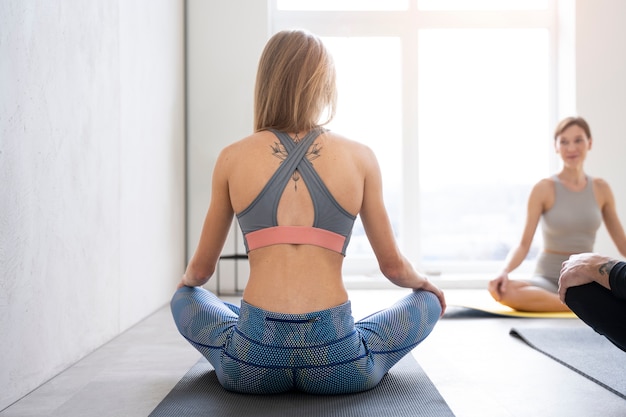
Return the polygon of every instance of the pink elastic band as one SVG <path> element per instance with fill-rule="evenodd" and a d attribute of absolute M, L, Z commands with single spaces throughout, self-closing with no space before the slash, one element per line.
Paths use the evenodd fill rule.
<path fill-rule="evenodd" d="M 340 253 L 342 252 L 346 237 L 323 229 L 304 226 L 276 226 L 251 232 L 245 235 L 247 242 L 249 251 L 268 246 L 278 244 L 305 244 L 319 246 Z"/>

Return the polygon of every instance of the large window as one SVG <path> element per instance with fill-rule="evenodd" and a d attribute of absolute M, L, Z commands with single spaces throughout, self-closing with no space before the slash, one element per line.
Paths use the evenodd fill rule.
<path fill-rule="evenodd" d="M 503 260 L 515 239 L 519 239 L 525 214 L 526 200 L 531 184 L 547 174 L 549 166 L 548 146 L 552 104 L 550 86 L 549 33 L 546 29 L 506 28 L 470 29 L 423 29 L 419 31 L 418 48 L 418 161 L 420 184 L 420 213 L 421 259 L 432 268 L 442 269 L 451 263 L 483 262 Z"/>
<path fill-rule="evenodd" d="M 399 37 L 367 37 L 323 37 L 324 43 L 332 53 L 338 70 L 337 81 L 338 89 L 338 114 L 328 127 L 353 139 L 364 142 L 374 150 L 385 177 L 384 196 L 392 224 L 397 235 L 401 228 L 402 209 L 401 205 L 403 176 L 401 160 L 402 148 L 402 122 L 401 43 Z M 373 253 L 359 219 L 356 223 L 348 250 L 348 257 L 358 259 L 373 259 Z M 377 64 L 372 66 L 372 56 L 376 57 Z M 344 112 L 339 109 L 350 109 Z"/>
<path fill-rule="evenodd" d="M 556 0 L 330 0 L 271 0 L 272 31 L 300 26 L 320 35 L 335 57 L 338 74 L 339 103 L 336 120 L 328 127 L 371 146 L 378 156 L 383 174 L 386 204 L 397 236 L 405 254 L 422 269 L 431 273 L 469 272 L 494 274 L 508 252 L 519 240 L 525 218 L 526 199 L 534 183 L 555 169 L 556 163 L 552 149 L 551 132 L 558 116 L 557 101 L 558 12 Z M 377 268 L 362 228 L 357 225 L 346 261 L 347 273 L 375 273 Z M 541 243 L 538 232 L 529 260 L 533 259 Z"/>

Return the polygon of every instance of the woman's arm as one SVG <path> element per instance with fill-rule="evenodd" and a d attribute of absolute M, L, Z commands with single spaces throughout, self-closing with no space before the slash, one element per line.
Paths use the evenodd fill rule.
<path fill-rule="evenodd" d="M 552 195 L 553 186 L 550 180 L 544 179 L 534 186 L 529 196 L 527 204 L 527 212 L 525 224 L 521 238 L 518 244 L 507 256 L 504 267 L 498 276 L 489 283 L 489 290 L 498 301 L 506 290 L 508 279 L 508 274 L 515 270 L 521 264 L 528 254 L 541 216 L 545 209 Z"/>
<path fill-rule="evenodd" d="M 608 183 L 601 179 L 597 178 L 593 180 L 596 188 L 601 197 L 601 208 L 603 220 L 608 232 L 617 248 L 620 253 L 624 256 L 626 256 L 626 235 L 617 214 L 616 206 L 614 196 Z"/>
<path fill-rule="evenodd" d="M 231 226 L 234 213 L 229 196 L 228 169 L 232 165 L 227 148 L 219 156 L 213 171 L 211 201 L 205 219 L 197 248 L 186 269 L 179 286 L 200 286 L 205 284 L 213 274 L 224 244 Z"/>
<path fill-rule="evenodd" d="M 402 254 L 397 245 L 384 203 L 382 192 L 382 180 L 379 166 L 375 156 L 369 148 L 365 148 L 363 152 L 363 167 L 365 174 L 363 199 L 360 212 L 360 216 L 367 236 L 379 264 L 380 269 L 384 276 L 397 286 L 407 288 L 424 290 L 432 292 L 438 297 L 442 307 L 442 315 L 446 308 L 444 293 L 433 284 L 423 275 L 416 271 L 408 260 Z"/>

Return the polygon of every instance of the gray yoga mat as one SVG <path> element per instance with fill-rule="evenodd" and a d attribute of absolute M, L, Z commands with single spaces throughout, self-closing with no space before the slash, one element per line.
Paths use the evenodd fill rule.
<path fill-rule="evenodd" d="M 626 353 L 615 346 L 604 337 L 597 333 L 591 328 L 586 326 L 573 328 L 567 327 L 518 327 L 510 329 L 510 334 L 521 339 L 530 346 L 600 385 L 614 393 L 626 399 Z"/>
<path fill-rule="evenodd" d="M 408 416 L 453 417 L 454 415 L 432 382 L 410 353 L 393 367 L 376 388 L 360 393 L 345 395 L 312 395 L 294 392 L 274 395 L 250 395 L 228 392 L 220 386 L 212 366 L 203 358 L 199 360 L 154 410 L 148 417 L 185 417 L 208 416 L 258 417 L 271 416 L 324 417 L 329 416 L 354 417 Z"/>

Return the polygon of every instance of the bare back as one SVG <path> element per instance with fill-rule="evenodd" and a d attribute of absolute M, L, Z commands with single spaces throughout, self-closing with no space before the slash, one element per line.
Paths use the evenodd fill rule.
<path fill-rule="evenodd" d="M 243 297 L 248 303 L 267 310 L 289 313 L 300 313 L 326 309 L 346 302 L 348 298 L 342 280 L 343 254 L 313 245 L 277 244 L 249 251 L 250 275 Z M 364 146 L 341 137 L 330 132 L 326 132 L 316 138 L 309 150 L 315 150 L 307 155 L 317 173 L 337 202 L 343 209 L 354 215 L 360 212 L 367 169 L 361 154 L 366 150 Z M 239 213 L 246 209 L 263 189 L 284 159 L 286 151 L 272 132 L 264 131 L 252 135 L 226 149 L 224 156 L 229 159 L 227 176 L 230 199 L 234 212 Z M 309 190 L 298 172 L 294 171 L 280 198 L 277 214 L 277 221 L 280 226 L 312 226 L 315 213 Z M 306 131 L 298 136 L 303 137 Z"/>

